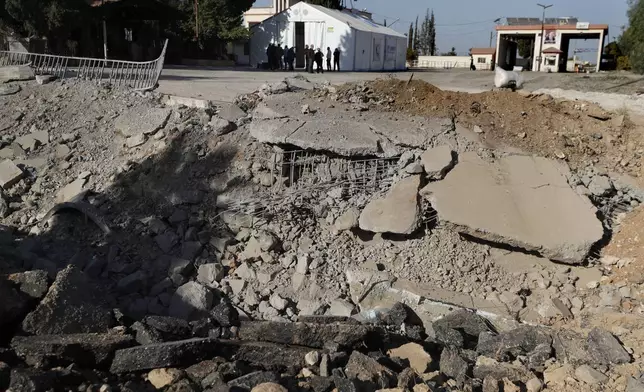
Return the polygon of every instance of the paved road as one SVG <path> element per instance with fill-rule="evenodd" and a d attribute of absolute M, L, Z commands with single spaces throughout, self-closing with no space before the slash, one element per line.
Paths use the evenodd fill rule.
<path fill-rule="evenodd" d="M 246 68 L 213 68 L 171 67 L 163 70 L 158 91 L 165 94 L 227 102 L 231 102 L 237 95 L 254 91 L 263 84 L 281 81 L 285 77 L 300 72 L 278 72 L 263 71 Z M 458 91 L 479 92 L 488 90 L 493 87 L 493 73 L 484 71 L 476 72 L 456 70 L 434 70 L 415 72 L 414 78 L 425 80 L 443 89 Z M 319 82 L 327 80 L 333 84 L 341 84 L 353 81 L 368 80 L 393 76 L 405 80 L 409 79 L 411 72 L 399 72 L 391 74 L 383 73 L 357 72 L 328 72 L 323 74 L 304 74 L 310 81 Z"/>
<path fill-rule="evenodd" d="M 380 73 L 362 72 L 329 72 L 322 74 L 308 74 L 301 72 L 263 71 L 250 68 L 222 68 L 170 66 L 164 69 L 161 77 L 159 91 L 166 94 L 217 101 L 230 102 L 239 94 L 255 91 L 263 84 L 277 82 L 290 75 L 301 73 L 314 82 L 328 81 L 334 84 L 341 84 L 353 81 L 368 80 L 379 78 L 395 77 L 407 81 L 413 72 Z M 579 74 L 524 72 L 520 75 L 524 80 L 526 89 L 530 90 L 560 88 L 568 90 L 630 94 L 639 89 L 644 89 L 644 80 L 641 76 L 614 72 L 587 75 Z M 493 89 L 494 73 L 489 71 L 471 71 L 467 69 L 456 69 L 448 70 L 430 70 L 414 71 L 414 78 L 426 81 L 444 90 L 471 92 L 487 91 Z"/>

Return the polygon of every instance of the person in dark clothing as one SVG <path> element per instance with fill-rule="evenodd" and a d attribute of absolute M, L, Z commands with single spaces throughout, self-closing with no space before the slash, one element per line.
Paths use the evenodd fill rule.
<path fill-rule="evenodd" d="M 283 70 L 287 70 L 288 68 L 288 49 L 289 49 L 287 45 L 285 45 L 283 49 Z"/>
<path fill-rule="evenodd" d="M 294 71 L 294 67 L 295 53 L 294 47 L 292 47 L 287 51 L 287 55 L 288 68 L 290 71 Z"/>
<path fill-rule="evenodd" d="M 327 47 L 326 58 L 327 71 L 332 71 L 331 63 L 332 61 L 332 53 L 329 47 Z"/>
<path fill-rule="evenodd" d="M 276 66 L 275 59 L 276 61 L 276 47 L 275 45 L 271 43 L 268 48 L 267 50 L 268 64 L 270 70 L 275 70 Z"/>
<path fill-rule="evenodd" d="M 308 73 L 309 64 L 308 66 L 308 57 L 309 59 L 308 53 L 309 49 L 308 45 L 305 45 L 303 53 L 304 54 L 305 64 L 305 69 Z"/>
<path fill-rule="evenodd" d="M 318 48 L 316 53 L 315 54 L 315 60 L 317 67 L 316 72 L 319 73 L 324 73 L 323 62 L 323 54 L 320 48 Z"/>
<path fill-rule="evenodd" d="M 307 72 L 309 73 L 313 73 L 313 69 L 314 57 L 315 53 L 313 45 L 310 45 L 309 47 L 307 56 L 308 60 L 308 67 Z"/>
<path fill-rule="evenodd" d="M 284 51 L 281 45 L 277 45 L 276 48 L 276 61 L 275 63 L 276 69 L 280 70 L 284 68 L 284 64 L 283 59 Z"/>
<path fill-rule="evenodd" d="M 334 64 L 333 69 L 335 71 L 340 71 L 340 52 L 339 48 L 337 48 L 334 50 L 333 57 Z"/>

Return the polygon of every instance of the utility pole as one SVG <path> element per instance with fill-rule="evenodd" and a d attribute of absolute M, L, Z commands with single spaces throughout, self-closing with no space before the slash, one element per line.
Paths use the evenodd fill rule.
<path fill-rule="evenodd" d="M 545 5 L 538 3 L 537 5 L 543 9 L 541 31 L 539 50 L 538 57 L 537 56 L 538 62 L 538 71 L 541 71 L 542 55 L 544 39 L 545 12 L 546 10 L 554 5 L 550 4 L 552 5 Z"/>
<path fill-rule="evenodd" d="M 493 33 L 491 30 L 490 35 L 489 47 L 491 48 L 492 46 L 493 37 Z"/>
<path fill-rule="evenodd" d="M 103 40 L 104 58 L 107 59 L 108 57 L 108 51 L 107 32 L 107 28 L 105 14 L 104 4 L 104 0 L 102 0 L 101 5 L 101 10 L 103 13 L 102 27 L 103 35 Z"/>

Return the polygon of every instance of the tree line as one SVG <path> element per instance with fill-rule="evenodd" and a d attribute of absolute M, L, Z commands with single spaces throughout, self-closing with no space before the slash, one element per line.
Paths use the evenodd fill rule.
<path fill-rule="evenodd" d="M 37 38 L 46 39 L 51 42 L 67 43 L 82 40 L 79 36 L 94 31 L 93 36 L 84 38 L 95 41 L 102 42 L 101 29 L 93 29 L 103 18 L 102 7 L 92 7 L 89 0 L 0 0 L 0 33 L 11 31 L 24 38 Z M 255 0 L 198 0 L 198 12 L 196 12 L 194 0 L 157 0 L 156 4 L 163 7 L 154 10 L 157 20 L 162 20 L 157 27 L 161 36 L 175 41 L 195 43 L 203 47 L 214 41 L 227 42 L 247 38 L 250 32 L 242 25 L 243 13 L 251 8 Z M 309 3 L 340 9 L 342 5 L 342 0 L 309 0 Z M 136 28 L 151 22 L 145 19 L 145 15 L 136 15 L 142 19 L 130 21 Z M 59 46 L 53 49 L 63 49 Z"/>
<path fill-rule="evenodd" d="M 636 72 L 642 74 L 644 73 L 644 1 L 640 0 L 628 0 L 629 6 L 628 17 L 629 23 L 621 35 L 616 45 L 610 45 L 606 48 L 609 53 L 617 57 L 617 65 L 618 69 L 631 69 Z"/>
<path fill-rule="evenodd" d="M 411 23 L 409 28 L 408 39 L 407 60 L 410 61 L 416 60 L 420 56 L 434 56 L 438 54 L 438 49 L 436 39 L 436 20 L 434 12 L 435 11 L 427 9 L 424 19 L 421 25 L 419 26 L 419 19 L 417 16 L 415 24 Z M 457 56 L 456 50 L 453 46 L 450 51 L 444 53 L 440 53 L 441 56 Z"/>

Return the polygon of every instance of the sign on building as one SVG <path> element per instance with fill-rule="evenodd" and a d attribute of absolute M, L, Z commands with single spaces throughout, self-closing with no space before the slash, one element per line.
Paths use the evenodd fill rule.
<path fill-rule="evenodd" d="M 588 22 L 579 22 L 576 24 L 576 28 L 579 30 L 588 30 L 590 25 L 590 23 Z"/>

